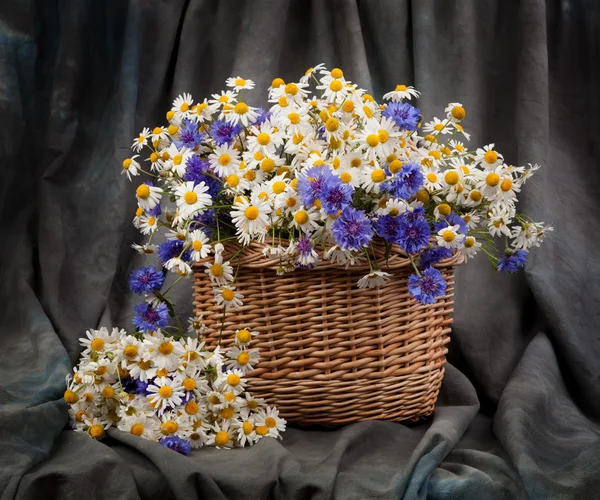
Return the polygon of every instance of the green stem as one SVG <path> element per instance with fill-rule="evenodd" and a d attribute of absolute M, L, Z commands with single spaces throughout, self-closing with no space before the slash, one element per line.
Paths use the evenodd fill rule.
<path fill-rule="evenodd" d="M 410 255 L 408 255 L 410 261 L 415 271 L 418 276 L 421 276 L 421 274 L 419 270 L 414 261 L 413 257 Z"/>

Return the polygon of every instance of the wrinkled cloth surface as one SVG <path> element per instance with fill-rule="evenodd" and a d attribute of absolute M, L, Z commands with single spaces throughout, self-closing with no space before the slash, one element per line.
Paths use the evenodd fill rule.
<path fill-rule="evenodd" d="M 334 1 L 65 0 L 61 2 L 26 0 L 0 3 L 0 157 L 1 161 L 0 444 L 0 499 L 74 498 L 346 499 L 600 499 L 600 290 L 598 201 L 600 197 L 599 5 L 586 0 Z M 320 61 L 343 69 L 347 77 L 372 91 L 376 99 L 399 83 L 412 84 L 423 93 L 418 105 L 426 118 L 441 116 L 446 103 L 460 101 L 468 111 L 464 125 L 477 147 L 492 142 L 511 164 L 541 163 L 543 167 L 524 189 L 520 209 L 557 229 L 533 253 L 523 274 L 497 275 L 482 256 L 458 270 L 454 324 L 445 380 L 435 416 L 416 424 L 365 422 L 337 429 L 289 428 L 281 442 L 266 438 L 250 449 L 200 449 L 188 459 L 156 444 L 113 430 L 102 443 L 67 428 L 67 409 L 62 399 L 66 375 L 79 358 L 79 339 L 89 327 L 130 326 L 133 298 L 126 278 L 141 262 L 129 246 L 140 238 L 131 222 L 135 208 L 134 186 L 119 171 L 133 138 L 144 127 L 164 123 L 164 114 L 175 97 L 186 90 L 198 99 L 222 89 L 227 76 L 243 75 L 265 90 L 276 75 L 291 82 Z M 181 289 L 177 303 L 183 315 L 191 313 L 190 286 Z M 266 104 L 266 92 L 254 92 L 252 105 Z"/>

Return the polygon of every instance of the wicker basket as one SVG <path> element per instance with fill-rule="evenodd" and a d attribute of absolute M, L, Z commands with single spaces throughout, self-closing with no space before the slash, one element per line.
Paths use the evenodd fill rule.
<path fill-rule="evenodd" d="M 253 395 L 277 406 L 282 416 L 291 422 L 302 424 L 340 424 L 373 419 L 394 421 L 415 420 L 433 413 L 443 376 L 453 310 L 454 267 L 463 261 L 459 253 L 437 265 L 447 282 L 447 294 L 432 306 L 419 305 L 408 293 L 407 284 L 413 266 L 399 248 L 394 247 L 386 265 L 383 246 L 374 248 L 383 270 L 393 274 L 391 281 L 379 289 L 357 289 L 356 282 L 368 272 L 368 265 L 347 270 L 340 266 L 322 264 L 312 271 L 299 271 L 277 276 L 278 261 L 269 261 L 262 254 L 263 246 L 253 242 L 234 262 L 240 265 L 236 285 L 244 297 L 244 306 L 227 312 L 222 340 L 224 347 L 233 341 L 235 329 L 245 327 L 260 332 L 254 346 L 260 348 L 260 362 L 248 379 L 248 387 Z M 209 330 L 205 340 L 210 349 L 218 344 L 223 309 L 217 306 L 204 265 L 195 268 L 194 289 L 195 312 L 203 315 Z M 238 251 L 238 247 L 227 247 L 224 258 Z"/>

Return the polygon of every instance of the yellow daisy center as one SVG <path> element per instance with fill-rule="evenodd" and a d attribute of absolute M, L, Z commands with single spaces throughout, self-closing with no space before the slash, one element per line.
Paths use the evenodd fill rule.
<path fill-rule="evenodd" d="M 210 270 L 211 274 L 215 277 L 220 277 L 224 274 L 224 270 L 221 264 L 216 263 L 212 265 Z"/>
<path fill-rule="evenodd" d="M 347 172 L 343 172 L 340 176 L 341 181 L 346 184 L 351 182 L 352 178 L 351 174 Z"/>
<path fill-rule="evenodd" d="M 440 131 L 446 126 L 442 123 L 436 123 L 433 128 L 437 131 Z"/>
<path fill-rule="evenodd" d="M 64 393 L 64 399 L 67 404 L 73 404 L 77 402 L 79 398 L 75 392 L 71 390 L 67 389 Z"/>
<path fill-rule="evenodd" d="M 370 107 L 368 106 L 364 106 L 363 108 L 363 112 L 364 112 L 366 117 L 368 118 L 372 118 L 373 117 L 373 113 Z"/>
<path fill-rule="evenodd" d="M 271 88 L 277 88 L 281 86 L 281 85 L 285 85 L 285 83 L 283 79 L 279 78 L 275 78 L 272 82 L 271 86 L 273 87 Z"/>
<path fill-rule="evenodd" d="M 407 90 L 407 86 L 405 85 L 400 84 L 396 86 L 395 91 L 398 92 L 402 92 Z"/>
<path fill-rule="evenodd" d="M 223 431 L 218 431 L 215 437 L 215 444 L 218 446 L 226 446 L 230 440 L 229 435 L 227 432 Z"/>
<path fill-rule="evenodd" d="M 132 159 L 128 158 L 129 159 L 125 159 L 122 164 L 123 168 L 123 169 L 128 170 L 130 167 L 132 163 Z"/>
<path fill-rule="evenodd" d="M 97 439 L 99 439 L 103 437 L 105 433 L 103 426 L 99 424 L 95 424 L 90 427 L 89 432 L 91 437 Z"/>
<path fill-rule="evenodd" d="M 339 68 L 334 68 L 331 72 L 331 76 L 336 79 L 339 79 L 343 77 L 343 71 Z"/>
<path fill-rule="evenodd" d="M 167 130 L 169 134 L 169 135 L 173 136 L 174 135 L 178 132 L 179 128 L 178 126 L 173 125 L 169 125 L 169 126 Z"/>
<path fill-rule="evenodd" d="M 400 171 L 402 167 L 402 163 L 400 160 L 394 159 L 389 165 L 389 169 L 392 174 L 394 174 Z"/>
<path fill-rule="evenodd" d="M 433 157 L 434 159 L 439 160 L 441 156 L 440 152 L 436 150 L 433 150 L 429 152 L 429 156 Z"/>
<path fill-rule="evenodd" d="M 487 174 L 486 180 L 486 184 L 491 187 L 495 187 L 496 186 L 500 183 L 500 179 L 499 175 L 494 172 Z"/>
<path fill-rule="evenodd" d="M 378 131 L 378 137 L 380 142 L 382 143 L 386 143 L 389 139 L 389 133 L 385 130 L 382 129 Z"/>
<path fill-rule="evenodd" d="M 225 153 L 221 155 L 220 156 L 218 161 L 222 166 L 226 166 L 231 162 L 231 158 L 229 154 Z"/>
<path fill-rule="evenodd" d="M 497 161 L 498 157 L 498 153 L 493 150 L 490 150 L 486 152 L 484 156 L 484 160 L 489 164 L 493 164 Z"/>
<path fill-rule="evenodd" d="M 255 180 L 256 176 L 256 172 L 251 170 L 244 174 L 244 178 L 250 181 L 251 181 Z"/>
<path fill-rule="evenodd" d="M 236 104 L 234 108 L 234 112 L 241 115 L 247 113 L 249 108 L 248 107 L 245 103 L 241 102 L 240 102 Z"/>
<path fill-rule="evenodd" d="M 256 426 L 255 429 L 257 434 L 261 436 L 265 436 L 268 432 L 268 427 L 264 426 Z"/>
<path fill-rule="evenodd" d="M 261 163 L 261 169 L 266 172 L 271 172 L 273 171 L 275 167 L 275 163 L 273 159 L 269 158 L 265 158 Z"/>
<path fill-rule="evenodd" d="M 336 118 L 332 117 L 333 118 L 328 118 L 325 125 L 327 130 L 330 132 L 334 132 L 338 130 L 339 126 L 339 122 Z"/>
<path fill-rule="evenodd" d="M 336 79 L 333 79 L 329 85 L 330 90 L 334 92 L 338 92 L 342 90 L 343 86 L 342 82 Z"/>
<path fill-rule="evenodd" d="M 355 106 L 353 101 L 345 101 L 342 107 L 342 108 L 345 112 L 350 113 L 354 111 Z"/>
<path fill-rule="evenodd" d="M 184 196 L 184 200 L 188 205 L 192 205 L 196 203 L 197 201 L 197 194 L 193 191 L 187 191 Z"/>
<path fill-rule="evenodd" d="M 137 346 L 133 345 L 129 345 L 125 347 L 124 351 L 124 355 L 127 357 L 133 357 L 137 356 L 138 352 L 138 350 Z"/>
<path fill-rule="evenodd" d="M 85 411 L 81 410 L 82 411 L 78 411 L 75 417 L 76 421 L 81 422 L 83 422 L 86 417 L 88 417 L 87 413 Z"/>
<path fill-rule="evenodd" d="M 137 423 L 133 425 L 130 430 L 130 433 L 137 436 L 142 436 L 144 431 L 144 426 L 141 424 Z"/>
<path fill-rule="evenodd" d="M 178 428 L 178 424 L 172 420 L 168 420 L 168 421 L 162 423 L 161 425 L 161 429 L 162 433 L 167 435 L 170 434 L 177 432 Z"/>
<path fill-rule="evenodd" d="M 289 95 L 295 96 L 298 92 L 299 89 L 298 89 L 297 85 L 293 83 L 290 83 L 285 86 L 285 93 Z"/>
<path fill-rule="evenodd" d="M 137 363 L 138 367 L 142 370 L 148 370 L 151 366 L 151 361 L 141 361 Z"/>
<path fill-rule="evenodd" d="M 391 209 L 390 210 L 389 215 L 395 217 L 400 214 L 398 208 L 394 207 Z"/>
<path fill-rule="evenodd" d="M 504 179 L 502 183 L 501 184 L 501 189 L 503 192 L 507 192 L 511 190 L 513 184 L 511 180 L 509 179 Z"/>
<path fill-rule="evenodd" d="M 238 385 L 240 382 L 240 378 L 237 374 L 233 373 L 231 373 L 231 374 L 227 376 L 227 382 L 230 386 L 234 387 Z"/>
<path fill-rule="evenodd" d="M 137 197 L 144 200 L 148 198 L 150 194 L 150 190 L 149 186 L 145 184 L 141 184 L 136 190 L 136 193 Z"/>
<path fill-rule="evenodd" d="M 244 421 L 242 425 L 242 429 L 245 435 L 249 435 L 253 430 L 253 425 L 248 421 Z"/>
<path fill-rule="evenodd" d="M 220 412 L 220 416 L 224 419 L 230 419 L 234 416 L 235 412 L 234 408 L 230 406 L 223 408 Z"/>
<path fill-rule="evenodd" d="M 454 171 L 450 171 L 446 173 L 444 178 L 446 183 L 450 185 L 454 185 L 458 183 L 459 179 L 458 173 Z"/>
<path fill-rule="evenodd" d="M 289 114 L 288 113 L 288 118 L 290 122 L 290 123 L 295 125 L 299 123 L 300 123 L 301 116 L 297 113 L 293 112 Z"/>
<path fill-rule="evenodd" d="M 229 101 L 229 97 L 226 95 L 222 95 L 218 98 L 218 102 L 223 103 L 225 103 Z"/>
<path fill-rule="evenodd" d="M 238 341 L 239 342 L 243 344 L 250 342 L 251 338 L 251 333 L 250 331 L 246 329 L 242 329 L 237 332 L 236 337 Z"/>
<path fill-rule="evenodd" d="M 284 182 L 280 181 L 273 182 L 272 189 L 275 194 L 279 194 L 283 192 L 284 191 L 286 186 Z"/>
<path fill-rule="evenodd" d="M 96 339 L 93 339 L 90 345 L 91 349 L 95 351 L 99 351 L 103 349 L 104 345 L 105 344 L 103 339 L 99 338 L 94 338 Z"/>
<path fill-rule="evenodd" d="M 168 372 L 167 368 L 162 368 L 158 370 L 157 371 L 157 376 L 160 377 L 166 377 L 168 376 Z"/>
<path fill-rule="evenodd" d="M 267 417 L 265 420 L 265 425 L 270 428 L 272 428 L 276 427 L 276 420 L 272 417 Z"/>
<path fill-rule="evenodd" d="M 237 78 L 235 81 L 236 86 L 244 86 L 246 84 L 246 80 L 241 78 Z"/>
<path fill-rule="evenodd" d="M 186 391 L 192 391 L 196 386 L 196 382 L 194 379 L 190 378 L 186 378 L 182 383 L 183 386 Z"/>
<path fill-rule="evenodd" d="M 290 208 L 296 207 L 297 201 L 295 198 L 291 197 L 286 199 L 286 205 Z"/>
<path fill-rule="evenodd" d="M 286 97 L 284 96 L 283 96 L 278 99 L 278 105 L 283 108 L 288 106 L 288 102 Z"/>
<path fill-rule="evenodd" d="M 209 402 L 214 405 L 218 404 L 221 402 L 219 397 L 215 395 L 211 395 L 209 398 Z"/>
<path fill-rule="evenodd" d="M 165 355 L 169 355 L 173 352 L 174 348 L 172 343 L 170 342 L 165 342 L 160 345 L 158 349 L 161 354 Z"/>
<path fill-rule="evenodd" d="M 367 143 L 370 147 L 374 147 L 378 146 L 380 142 L 379 137 L 375 134 L 371 134 L 366 137 L 366 141 Z"/>
<path fill-rule="evenodd" d="M 449 216 L 451 212 L 451 207 L 447 204 L 443 203 L 438 206 L 438 211 L 441 215 L 445 216 Z"/>
<path fill-rule="evenodd" d="M 199 408 L 197 403 L 193 401 L 188 401 L 190 402 L 186 403 L 185 408 L 186 413 L 190 415 L 194 415 L 198 413 L 199 409 Z"/>
<path fill-rule="evenodd" d="M 375 169 L 371 174 L 371 178 L 374 182 L 378 183 L 383 181 L 385 178 L 385 173 L 383 169 Z"/>
<path fill-rule="evenodd" d="M 251 400 L 247 402 L 247 407 L 250 409 L 256 409 L 258 407 L 258 403 L 254 400 Z"/>
<path fill-rule="evenodd" d="M 309 219 L 308 213 L 306 211 L 302 210 L 297 212 L 294 216 L 295 221 L 299 224 L 302 225 L 307 223 Z"/>
<path fill-rule="evenodd" d="M 475 243 L 475 239 L 472 237 L 470 236 L 465 239 L 464 246 L 467 248 L 471 248 Z"/>
<path fill-rule="evenodd" d="M 159 395 L 163 398 L 167 398 L 171 397 L 172 393 L 173 392 L 171 387 L 169 386 L 161 386 L 158 392 L 159 392 Z"/>
<path fill-rule="evenodd" d="M 102 394 L 105 398 L 110 399 L 114 397 L 115 393 L 114 389 L 110 386 L 106 386 L 102 391 Z"/>
<path fill-rule="evenodd" d="M 95 370 L 95 374 L 99 376 L 100 376 L 104 375 L 107 371 L 107 367 L 105 365 L 101 365 Z"/>
<path fill-rule="evenodd" d="M 175 111 L 171 110 L 166 113 L 166 117 L 167 121 L 170 121 L 175 115 Z"/>
<path fill-rule="evenodd" d="M 151 227 L 155 225 L 156 219 L 153 217 L 149 217 L 147 220 L 147 225 Z"/>
<path fill-rule="evenodd" d="M 237 358 L 237 362 L 241 365 L 245 365 L 249 363 L 250 359 L 250 358 L 249 354 L 245 352 L 241 352 L 238 356 Z"/>
<path fill-rule="evenodd" d="M 481 192 L 477 190 L 473 190 L 469 195 L 470 199 L 475 202 L 479 202 L 482 198 L 482 196 Z"/>
<path fill-rule="evenodd" d="M 140 207 L 139 206 L 136 210 L 136 217 L 140 217 L 142 216 L 144 212 L 142 208 Z"/>
<path fill-rule="evenodd" d="M 231 174 L 233 175 L 228 176 L 226 180 L 227 184 L 231 187 L 235 187 L 239 185 L 240 180 L 238 176 L 235 174 Z"/>
<path fill-rule="evenodd" d="M 458 120 L 462 120 L 466 117 L 466 113 L 465 109 L 461 106 L 454 106 L 451 111 L 451 114 L 454 119 Z"/>
<path fill-rule="evenodd" d="M 226 288 L 226 289 L 223 290 L 221 294 L 223 299 L 228 302 L 230 302 L 234 300 L 235 296 L 234 291 Z"/>
<path fill-rule="evenodd" d="M 442 237 L 445 242 L 451 242 L 455 239 L 455 235 L 453 231 L 449 230 L 445 230 L 442 234 Z"/>
<path fill-rule="evenodd" d="M 266 132 L 261 132 L 257 137 L 257 141 L 259 145 L 265 146 L 269 144 L 270 142 L 270 138 L 269 134 L 265 133 Z"/>
<path fill-rule="evenodd" d="M 257 207 L 256 207 L 252 205 L 247 208 L 246 208 L 244 213 L 245 217 L 249 220 L 253 220 L 257 219 L 259 215 L 259 211 Z"/>

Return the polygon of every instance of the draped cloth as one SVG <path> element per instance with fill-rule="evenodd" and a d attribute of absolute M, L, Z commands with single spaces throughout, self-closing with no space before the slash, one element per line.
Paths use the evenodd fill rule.
<path fill-rule="evenodd" d="M 599 175 L 599 6 L 590 0 L 331 1 L 69 0 L 58 2 L 25 0 L 0 4 L 0 183 L 2 236 L 0 277 L 0 491 L 2 499 L 72 498 L 393 499 L 598 499 L 600 494 L 600 379 L 598 223 Z M 343 69 L 347 78 L 372 91 L 376 99 L 399 83 L 413 85 L 423 93 L 418 105 L 426 118 L 441 116 L 447 102 L 462 102 L 468 114 L 463 124 L 477 146 L 492 142 L 510 164 L 541 163 L 543 167 L 524 188 L 519 209 L 557 229 L 532 253 L 525 271 L 517 275 L 496 274 L 482 255 L 458 270 L 454 324 L 446 374 L 435 415 L 417 424 L 365 422 L 334 429 L 290 427 L 281 440 L 263 439 L 255 447 L 231 450 L 201 449 L 186 457 L 113 428 L 101 443 L 68 429 L 64 381 L 81 352 L 78 340 L 88 328 L 131 325 L 133 299 L 126 278 L 142 262 L 129 246 L 140 239 L 131 223 L 135 208 L 134 185 L 120 175 L 120 165 L 141 128 L 161 124 L 176 95 L 189 91 L 197 100 L 223 89 L 226 77 L 240 75 L 265 89 L 276 75 L 293 82 L 318 62 Z M 190 283 L 180 290 L 177 303 L 183 315 L 192 313 Z M 266 92 L 254 91 L 252 105 L 266 105 Z"/>

